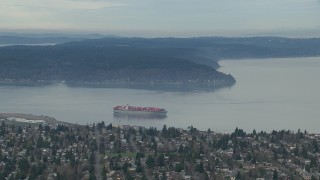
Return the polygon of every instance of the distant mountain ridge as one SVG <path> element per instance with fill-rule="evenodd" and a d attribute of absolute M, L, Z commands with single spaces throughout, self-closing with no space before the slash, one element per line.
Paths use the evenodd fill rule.
<path fill-rule="evenodd" d="M 320 56 L 320 38 L 312 38 L 308 39 L 298 38 L 264 37 L 229 38 L 221 37 L 198 37 L 196 38 L 129 38 L 108 38 L 84 40 L 80 42 L 67 42 L 58 46 L 93 47 L 103 47 L 105 48 L 115 46 L 142 48 L 177 49 L 183 49 L 192 51 L 192 53 L 188 53 L 186 54 L 180 53 L 180 57 L 199 63 L 200 59 L 208 65 L 208 62 L 213 60 L 228 59 L 260 58 L 270 58 L 291 57 Z M 212 67 L 218 68 L 217 64 Z"/>
<path fill-rule="evenodd" d="M 76 41 L 85 40 L 82 38 L 75 38 L 57 37 L 26 37 L 8 36 L 0 36 L 0 45 L 8 45 L 27 44 L 46 44 L 50 43 L 55 44 L 63 43 L 72 41 Z"/>
<path fill-rule="evenodd" d="M 65 81 L 69 82 L 130 83 L 154 84 L 161 83 L 192 84 L 210 84 L 210 86 L 228 86 L 235 83 L 235 79 L 230 75 L 226 75 L 216 70 L 219 66 L 217 60 L 224 59 L 261 58 L 290 57 L 320 56 L 320 39 L 297 39 L 269 37 L 234 38 L 212 37 L 186 38 L 110 38 L 90 39 L 68 42 L 51 46 L 10 46 L 0 48 L 0 80 L 5 81 Z"/>
<path fill-rule="evenodd" d="M 79 41 L 89 39 L 95 39 L 104 38 L 108 37 L 117 38 L 117 36 L 108 35 L 94 34 L 72 35 L 64 34 L 30 34 L 22 33 L 24 34 L 16 33 L 4 32 L 0 32 L 0 46 L 3 45 L 9 45 L 30 44 L 57 44 L 69 42 L 74 41 Z"/>

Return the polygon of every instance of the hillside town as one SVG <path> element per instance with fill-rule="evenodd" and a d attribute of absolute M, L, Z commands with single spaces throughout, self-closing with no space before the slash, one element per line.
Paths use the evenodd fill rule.
<path fill-rule="evenodd" d="M 202 131 L 191 126 L 186 129 L 165 126 L 161 129 L 122 125 L 122 126 L 107 125 L 103 122 L 86 126 L 66 124 L 48 124 L 44 123 L 20 126 L 2 121 L 0 125 L 0 179 L 46 179 L 50 180 L 71 179 L 139 179 L 157 179 L 161 180 L 168 179 L 266 179 L 319 179 L 319 173 L 320 153 L 319 149 L 320 135 L 298 130 L 296 132 L 288 130 L 273 131 L 268 133 L 263 131 L 259 132 L 253 131 L 249 133 L 237 128 L 231 133 L 218 133 L 210 130 Z"/>

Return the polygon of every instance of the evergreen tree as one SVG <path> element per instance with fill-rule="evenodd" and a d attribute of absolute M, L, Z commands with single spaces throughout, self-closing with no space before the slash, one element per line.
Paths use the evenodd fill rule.
<path fill-rule="evenodd" d="M 204 171 L 204 167 L 202 162 L 200 162 L 200 163 L 196 165 L 195 171 L 201 173 L 205 172 Z"/>
<path fill-rule="evenodd" d="M 175 170 L 176 172 L 180 172 L 184 169 L 182 164 L 181 163 L 177 163 L 175 166 Z"/>
<path fill-rule="evenodd" d="M 273 180 L 278 180 L 278 174 L 277 170 L 274 170 L 273 173 Z"/>
<path fill-rule="evenodd" d="M 163 154 L 161 153 L 157 158 L 157 165 L 162 167 L 163 166 L 165 165 L 165 158 Z"/>
<path fill-rule="evenodd" d="M 163 137 L 165 137 L 166 139 L 167 135 L 167 128 L 165 124 L 162 129 L 162 133 Z"/>
<path fill-rule="evenodd" d="M 149 168 L 153 168 L 155 165 L 155 161 L 153 156 L 149 155 L 148 156 L 146 162 L 146 166 Z"/>
<path fill-rule="evenodd" d="M 30 165 L 27 159 L 26 158 L 22 158 L 19 162 L 18 165 L 19 169 L 24 173 L 27 173 L 29 171 Z"/>
<path fill-rule="evenodd" d="M 314 149 L 314 151 L 315 153 L 319 152 L 319 148 L 318 144 L 316 140 L 313 140 L 312 144 Z"/>
<path fill-rule="evenodd" d="M 236 180 L 241 180 L 242 179 L 241 175 L 242 174 L 238 171 L 236 175 Z"/>

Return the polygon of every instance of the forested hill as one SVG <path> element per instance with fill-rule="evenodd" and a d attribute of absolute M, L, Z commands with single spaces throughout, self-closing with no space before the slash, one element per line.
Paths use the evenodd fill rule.
<path fill-rule="evenodd" d="M 70 42 L 61 45 L 64 46 L 70 46 L 99 47 L 124 46 L 146 48 L 159 48 L 182 49 L 193 49 L 197 51 L 196 55 L 201 56 L 210 56 L 210 58 L 218 59 L 233 58 L 237 59 L 244 58 L 261 58 L 284 57 L 318 56 L 320 53 L 320 38 L 303 39 L 295 38 L 267 37 L 251 37 L 235 38 L 213 37 L 201 37 L 197 38 L 155 38 L 151 39 L 143 38 L 106 38 L 90 40 L 85 40 L 81 42 Z"/>
<path fill-rule="evenodd" d="M 51 46 L 10 46 L 0 48 L 0 79 L 3 81 L 54 81 L 81 82 L 108 82 L 141 83 L 210 83 L 214 85 L 232 85 L 235 81 L 233 77 L 216 71 L 218 64 L 215 60 L 223 59 L 286 57 L 309 56 L 316 56 L 320 55 L 320 39 L 298 39 L 276 38 L 227 38 L 211 37 L 209 38 L 158 38 L 154 39 L 134 38 L 112 38 L 94 39 L 77 42 L 72 42 Z"/>

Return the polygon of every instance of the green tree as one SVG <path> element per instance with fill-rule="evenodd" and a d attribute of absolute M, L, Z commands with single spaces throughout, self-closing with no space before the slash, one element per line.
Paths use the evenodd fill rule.
<path fill-rule="evenodd" d="M 162 153 L 158 155 L 160 156 L 157 157 L 157 165 L 162 167 L 163 166 L 165 165 L 165 158 L 163 154 Z"/>
<path fill-rule="evenodd" d="M 166 139 L 167 135 L 167 128 L 165 124 L 162 129 L 162 133 L 163 137 L 165 137 Z"/>
<path fill-rule="evenodd" d="M 155 160 L 153 156 L 149 155 L 148 156 L 146 162 L 146 166 L 149 168 L 153 168 L 155 165 Z"/>
<path fill-rule="evenodd" d="M 201 173 L 205 172 L 204 171 L 204 167 L 202 162 L 200 162 L 200 163 L 196 165 L 195 171 Z"/>
<path fill-rule="evenodd" d="M 236 180 L 241 180 L 242 178 L 241 173 L 238 171 L 236 175 Z"/>
<path fill-rule="evenodd" d="M 180 172 L 184 169 L 182 164 L 181 163 L 177 163 L 175 166 L 175 170 L 176 172 Z"/>
<path fill-rule="evenodd" d="M 23 130 L 20 125 L 18 128 L 18 131 L 17 131 L 20 135 L 23 131 Z"/>
<path fill-rule="evenodd" d="M 104 165 L 101 172 L 102 179 L 105 180 L 107 179 L 106 174 L 107 173 L 106 168 Z"/>
<path fill-rule="evenodd" d="M 19 162 L 18 165 L 19 169 L 23 172 L 28 172 L 28 171 L 30 167 L 28 160 L 26 158 L 22 158 Z"/>
<path fill-rule="evenodd" d="M 313 175 L 312 175 L 311 180 L 319 180 Z"/>
<path fill-rule="evenodd" d="M 126 172 L 125 176 L 126 174 L 125 179 L 126 180 L 134 180 L 133 176 L 128 172 Z"/>
<path fill-rule="evenodd" d="M 303 146 L 301 154 L 303 158 L 308 159 L 308 154 L 307 149 Z"/>
<path fill-rule="evenodd" d="M 313 140 L 312 144 L 314 149 L 314 151 L 315 153 L 319 151 L 319 147 L 318 144 L 316 140 Z"/>
<path fill-rule="evenodd" d="M 249 151 L 246 156 L 246 160 L 249 161 L 251 161 L 251 157 L 252 159 L 251 154 Z"/>
<path fill-rule="evenodd" d="M 138 173 L 144 172 L 143 171 L 143 169 L 141 165 L 142 164 L 138 165 L 137 164 L 136 171 Z"/>
<path fill-rule="evenodd" d="M 273 173 L 273 180 L 278 180 L 278 174 L 277 170 L 274 170 Z"/>
<path fill-rule="evenodd" d="M 43 146 L 43 141 L 44 141 L 42 137 L 43 136 L 39 136 L 39 138 L 37 140 L 37 148 L 42 148 Z M 40 125 L 39 126 L 40 128 Z M 42 127 L 42 126 L 41 125 L 41 127 Z"/>
<path fill-rule="evenodd" d="M 310 173 L 310 169 L 311 171 L 310 166 L 309 164 L 308 164 L 305 165 L 305 170 Z"/>
<path fill-rule="evenodd" d="M 112 123 L 111 123 L 105 128 L 108 130 L 112 130 Z"/>
<path fill-rule="evenodd" d="M 293 152 L 295 156 L 299 156 L 299 148 L 297 144 L 295 148 L 293 151 Z"/>
<path fill-rule="evenodd" d="M 254 129 L 252 133 L 255 137 L 257 134 L 256 130 Z"/>

